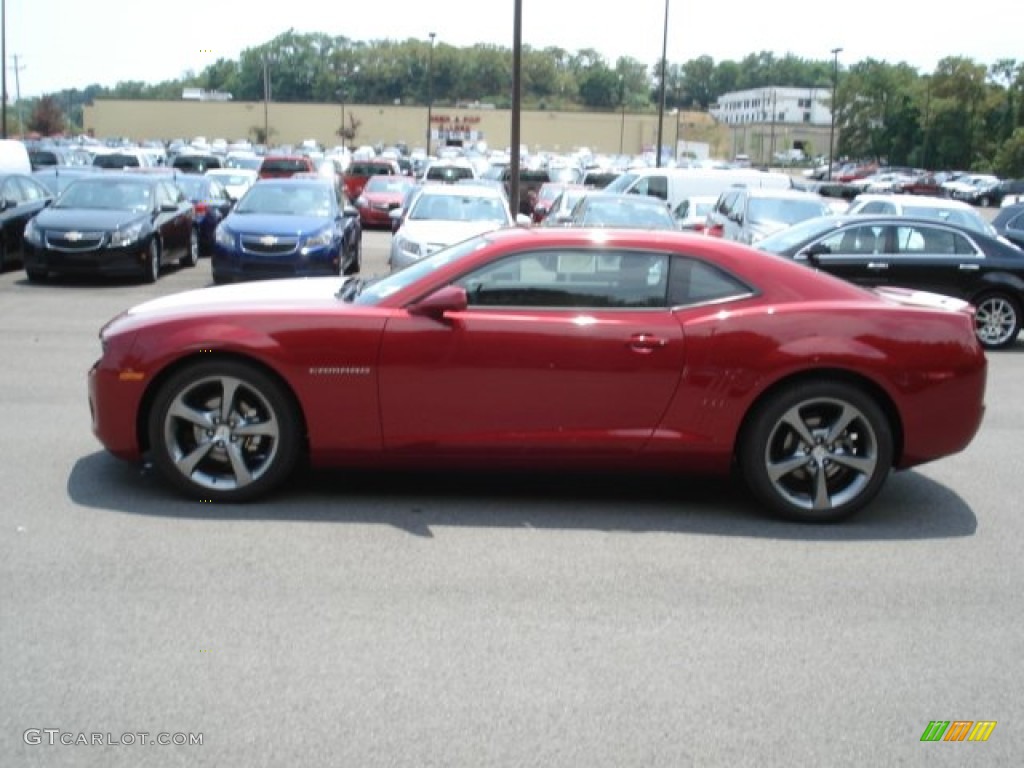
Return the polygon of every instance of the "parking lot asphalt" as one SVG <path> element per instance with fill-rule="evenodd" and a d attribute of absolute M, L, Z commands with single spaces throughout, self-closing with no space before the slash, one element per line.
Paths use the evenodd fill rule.
<path fill-rule="evenodd" d="M 991 356 L 986 418 L 975 443 L 959 455 L 894 476 L 873 506 L 842 526 L 807 526 L 766 519 L 728 481 L 669 477 L 562 477 L 352 472 L 313 473 L 264 504 L 212 508 L 177 497 L 147 468 L 107 456 L 91 434 L 84 375 L 99 353 L 98 328 L 115 313 L 146 298 L 211 283 L 206 259 L 195 270 L 170 270 L 153 286 L 100 280 L 29 284 L 20 271 L 0 274 L 0 415 L 4 449 L 0 472 L 0 766 L 616 766 L 1017 766 L 1024 751 L 1024 595 L 1024 517 L 1017 497 L 1024 437 L 1024 344 Z M 934 721 L 997 721 L 986 743 L 924 743 L 921 734 Z M 366 234 L 365 272 L 382 272 L 389 234 Z M 202 744 L 150 745 L 140 734 L 201 734 Z M 66 741 L 101 734 L 100 743 L 62 745 Z"/>

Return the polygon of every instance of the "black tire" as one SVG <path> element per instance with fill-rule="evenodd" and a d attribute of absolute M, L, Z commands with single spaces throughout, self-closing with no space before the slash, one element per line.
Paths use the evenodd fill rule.
<path fill-rule="evenodd" d="M 190 239 L 188 250 L 184 256 L 179 261 L 180 267 L 191 268 L 197 266 L 199 259 L 199 238 L 197 230 L 194 226 L 191 230 Z"/>
<path fill-rule="evenodd" d="M 148 434 L 154 463 L 171 484 L 190 497 L 217 502 L 243 502 L 265 495 L 281 484 L 292 472 L 300 453 L 301 432 L 299 415 L 290 394 L 271 376 L 250 364 L 229 360 L 213 360 L 192 365 L 177 372 L 160 387 L 148 417 Z M 224 393 L 229 392 L 228 403 L 224 404 Z"/>
<path fill-rule="evenodd" d="M 30 282 L 39 283 L 45 282 L 48 277 L 48 271 L 45 269 L 26 267 L 26 273 L 27 277 Z"/>
<path fill-rule="evenodd" d="M 1022 324 L 1020 303 L 1011 295 L 997 291 L 992 291 L 981 295 L 972 302 L 975 307 L 975 326 L 977 337 L 984 348 L 993 350 L 1006 348 L 1016 343 Z"/>
<path fill-rule="evenodd" d="M 159 279 L 160 265 L 160 248 L 155 238 L 150 241 L 143 264 L 143 271 L 142 278 L 144 282 L 150 284 L 155 283 Z"/>
<path fill-rule="evenodd" d="M 880 491 L 891 469 L 893 458 L 892 429 L 883 411 L 874 399 L 856 386 L 841 382 L 809 381 L 795 384 L 775 393 L 758 405 L 742 435 L 738 455 L 741 472 L 752 493 L 763 505 L 781 517 L 802 522 L 829 523 L 845 519 L 869 503 Z"/>

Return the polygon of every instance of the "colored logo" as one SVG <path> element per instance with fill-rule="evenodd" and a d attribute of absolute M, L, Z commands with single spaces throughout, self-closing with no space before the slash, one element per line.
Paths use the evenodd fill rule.
<path fill-rule="evenodd" d="M 998 722 L 996 721 L 930 721 L 920 740 L 932 742 L 941 741 L 987 741 Z"/>

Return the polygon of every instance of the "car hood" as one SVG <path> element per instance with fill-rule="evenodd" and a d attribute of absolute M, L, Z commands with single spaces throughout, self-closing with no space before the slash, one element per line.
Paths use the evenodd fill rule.
<path fill-rule="evenodd" d="M 235 233 L 249 235 L 299 235 L 317 232 L 330 224 L 330 219 L 320 216 L 282 215 L 278 214 L 234 213 L 226 218 L 223 225 Z"/>
<path fill-rule="evenodd" d="M 396 235 L 412 241 L 445 244 L 451 244 L 463 241 L 481 233 L 492 231 L 510 225 L 505 222 L 492 220 L 486 221 L 443 221 L 427 220 L 423 221 L 407 220 Z"/>
<path fill-rule="evenodd" d="M 90 209 L 56 209 L 51 207 L 43 210 L 36 217 L 36 226 L 41 229 L 80 230 L 88 231 L 121 229 L 149 218 L 146 214 L 133 211 Z"/>
<path fill-rule="evenodd" d="M 285 308 L 289 307 L 306 308 L 327 305 L 338 308 L 354 306 L 338 299 L 336 295 L 345 280 L 337 277 L 317 277 L 257 281 L 197 289 L 160 297 L 135 306 L 123 314 L 127 317 L 142 319 L 184 314 L 225 315 L 250 309 Z"/>

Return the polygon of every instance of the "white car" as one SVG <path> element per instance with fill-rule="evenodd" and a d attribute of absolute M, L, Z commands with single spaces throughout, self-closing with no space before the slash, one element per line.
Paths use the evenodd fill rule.
<path fill-rule="evenodd" d="M 936 219 L 966 227 L 990 236 L 996 236 L 995 230 L 974 208 L 964 202 L 943 198 L 907 195 L 861 194 L 855 198 L 846 212 L 850 214 L 877 214 L 900 215 Z"/>
<path fill-rule="evenodd" d="M 432 184 L 424 186 L 412 199 L 408 213 L 399 208 L 391 212 L 391 217 L 402 219 L 402 224 L 393 236 L 389 264 L 392 271 L 399 270 L 448 246 L 484 232 L 517 225 L 529 226 L 529 216 L 513 216 L 503 192 L 500 188 L 488 186 Z"/>
<path fill-rule="evenodd" d="M 222 169 L 209 169 L 205 175 L 215 178 L 224 186 L 231 198 L 236 201 L 255 183 L 258 177 L 258 171 L 239 168 L 224 168 Z"/>

